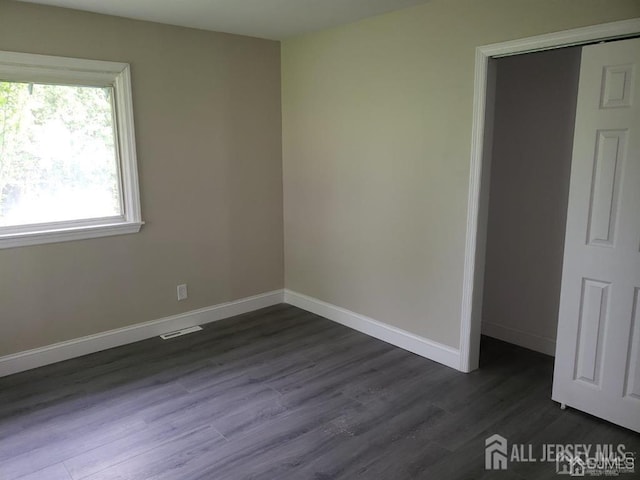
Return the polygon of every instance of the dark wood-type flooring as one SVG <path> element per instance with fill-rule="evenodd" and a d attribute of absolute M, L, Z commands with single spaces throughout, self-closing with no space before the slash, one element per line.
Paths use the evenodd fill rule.
<path fill-rule="evenodd" d="M 515 443 L 622 443 L 640 452 L 638 435 L 571 409 L 563 411 L 550 398 L 553 362 L 552 358 L 487 338 L 483 339 L 481 370 L 466 375 L 296 308 L 280 305 L 205 326 L 204 331 L 166 341 L 156 338 L 0 379 L 0 480 L 80 480 L 315 479 L 406 479 L 557 478 L 554 464 L 536 463 L 511 464 L 506 472 L 484 471 L 484 439 L 497 432 Z"/>

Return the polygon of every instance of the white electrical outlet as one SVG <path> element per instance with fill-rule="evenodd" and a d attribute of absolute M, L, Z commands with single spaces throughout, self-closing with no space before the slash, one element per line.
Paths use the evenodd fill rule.
<path fill-rule="evenodd" d="M 177 297 L 178 301 L 184 300 L 188 298 L 187 285 L 188 284 L 181 284 L 177 286 Z"/>

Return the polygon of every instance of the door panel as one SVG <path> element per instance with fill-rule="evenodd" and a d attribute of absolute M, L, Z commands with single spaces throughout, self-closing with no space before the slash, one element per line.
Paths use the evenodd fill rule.
<path fill-rule="evenodd" d="M 553 399 L 634 430 L 640 432 L 640 307 L 639 303 L 640 277 L 640 101 L 640 38 L 583 47 L 576 117 L 559 318 L 553 393 Z"/>
<path fill-rule="evenodd" d="M 593 280 L 583 280 L 581 296 L 580 315 L 578 321 L 578 345 L 576 354 L 574 379 L 594 385 L 600 385 L 604 331 L 607 321 L 608 291 L 611 284 Z"/>
<path fill-rule="evenodd" d="M 589 245 L 613 246 L 613 237 L 615 230 L 616 213 L 618 208 L 620 180 L 622 158 L 624 154 L 626 145 L 626 130 L 607 130 L 597 132 L 597 143 L 592 180 L 590 212 L 588 226 L 588 241 Z"/>
<path fill-rule="evenodd" d="M 630 341 L 629 353 L 626 368 L 625 395 L 640 401 L 640 310 L 640 288 L 636 288 L 634 298 L 634 308 L 632 318 L 632 323 L 629 337 Z"/>

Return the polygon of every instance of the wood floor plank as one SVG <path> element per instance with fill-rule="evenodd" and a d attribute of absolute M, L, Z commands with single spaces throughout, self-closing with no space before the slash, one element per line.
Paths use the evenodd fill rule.
<path fill-rule="evenodd" d="M 0 462 L 0 478 L 4 480 L 18 478 L 64 461 L 79 452 L 96 448 L 124 437 L 133 432 L 146 427 L 142 421 L 128 422 L 120 422 L 114 421 L 97 429 L 93 426 L 82 431 L 75 431 L 69 432 L 65 435 L 60 435 L 53 431 L 43 429 L 38 436 L 26 438 L 19 438 L 15 443 L 12 437 L 3 437 L 2 444 L 8 446 L 13 455 Z M 33 446 L 29 444 L 29 440 L 35 441 Z"/>
<path fill-rule="evenodd" d="M 64 465 L 73 479 L 81 479 L 92 475 L 163 446 L 167 444 L 175 445 L 179 443 L 183 437 L 199 432 L 203 428 L 201 422 L 189 423 L 181 423 L 160 422 L 134 431 L 123 437 L 65 460 Z M 211 428 L 209 425 L 204 428 Z M 212 435 L 216 437 L 221 435 Z"/>
<path fill-rule="evenodd" d="M 322 452 L 316 452 L 298 473 L 304 478 L 354 478 L 371 469 L 381 470 L 383 465 L 373 466 L 380 458 L 385 457 L 399 463 L 405 463 L 409 460 L 408 451 L 427 456 L 427 451 L 424 447 L 430 445 L 430 441 L 424 439 L 420 431 L 445 420 L 448 414 L 435 406 L 423 402 L 417 397 L 389 411 L 382 402 L 378 405 L 368 404 L 353 413 L 348 413 L 332 421 L 330 431 L 334 432 L 337 438 L 331 447 Z M 430 450 L 436 449 L 442 453 L 444 449 L 431 443 Z M 396 449 L 400 443 L 412 450 Z"/>
<path fill-rule="evenodd" d="M 513 442 L 540 448 L 544 443 L 621 443 L 640 453 L 640 436 L 572 409 L 563 411 L 550 399 L 553 358 L 483 337 L 480 369 L 470 374 L 463 374 L 294 307 L 279 305 L 204 326 L 203 331 L 166 341 L 155 338 L 0 379 L 0 480 L 273 480 L 338 480 L 479 479 L 499 477 L 484 468 L 484 439 L 497 432 Z M 498 478 L 521 480 L 554 478 L 554 464 L 515 463 Z"/>
<path fill-rule="evenodd" d="M 179 479 L 196 478 L 201 471 L 207 470 L 210 466 L 209 458 L 211 454 L 217 451 L 218 447 L 226 442 L 222 436 L 213 428 L 207 426 L 179 437 L 170 442 L 131 458 L 85 478 L 89 480 L 118 480 L 170 478 Z"/>
<path fill-rule="evenodd" d="M 69 474 L 64 465 L 60 463 L 60 464 L 53 465 L 44 469 L 25 476 L 20 477 L 20 480 L 72 480 L 72 478 Z"/>

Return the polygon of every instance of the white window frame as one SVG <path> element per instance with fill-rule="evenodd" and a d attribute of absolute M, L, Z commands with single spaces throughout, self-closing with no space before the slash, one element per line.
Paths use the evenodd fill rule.
<path fill-rule="evenodd" d="M 134 233 L 138 232 L 143 224 L 141 213 L 135 142 L 131 81 L 129 64 L 123 63 L 0 51 L 0 81 L 103 87 L 113 87 L 116 149 L 123 214 L 116 217 L 102 218 L 0 227 L 0 248 L 6 248 Z"/>

